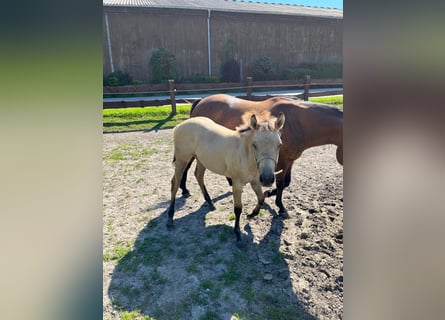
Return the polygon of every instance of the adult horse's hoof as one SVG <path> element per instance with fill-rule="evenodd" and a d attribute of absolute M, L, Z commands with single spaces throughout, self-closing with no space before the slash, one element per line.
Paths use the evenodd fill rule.
<path fill-rule="evenodd" d="M 213 211 L 217 209 L 216 208 L 213 204 L 209 204 L 208 202 L 209 210 L 209 211 Z"/>

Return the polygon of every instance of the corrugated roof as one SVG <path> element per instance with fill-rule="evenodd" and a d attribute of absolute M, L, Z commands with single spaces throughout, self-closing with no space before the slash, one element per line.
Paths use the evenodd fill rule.
<path fill-rule="evenodd" d="M 277 14 L 296 15 L 315 16 L 324 17 L 343 18 L 343 10 L 330 8 L 312 7 L 308 6 L 281 4 L 277 3 L 273 4 L 254 1 L 215 0 L 103 0 L 103 6 L 126 7 L 145 7 L 168 8 L 195 9 L 206 9 L 221 11 L 251 12 Z"/>

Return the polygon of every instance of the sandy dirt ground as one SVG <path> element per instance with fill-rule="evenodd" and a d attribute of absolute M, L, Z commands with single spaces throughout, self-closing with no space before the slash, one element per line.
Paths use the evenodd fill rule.
<path fill-rule="evenodd" d="M 237 246 L 233 230 L 233 205 L 231 189 L 224 178 L 207 171 L 204 181 L 217 209 L 209 211 L 193 175 L 193 166 L 188 179 L 188 187 L 193 196 L 183 199 L 178 191 L 173 231 L 167 229 L 165 212 L 169 204 L 171 178 L 173 174 L 172 155 L 172 129 L 156 131 L 104 134 L 103 157 L 104 192 L 103 213 L 104 290 L 103 295 L 104 319 L 121 319 L 124 312 L 132 313 L 143 319 L 254 319 L 341 319 L 343 308 L 343 168 L 335 159 L 335 146 L 329 145 L 309 149 L 293 164 L 291 185 L 283 192 L 283 201 L 291 218 L 285 219 L 278 216 L 273 197 L 267 199 L 259 215 L 251 220 L 245 216 L 255 207 L 256 197 L 248 184 L 243 193 L 243 212 L 240 225 L 243 235 L 243 246 Z"/>

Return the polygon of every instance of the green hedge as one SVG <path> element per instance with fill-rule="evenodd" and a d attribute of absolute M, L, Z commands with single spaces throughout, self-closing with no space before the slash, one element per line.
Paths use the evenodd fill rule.
<path fill-rule="evenodd" d="M 303 79 L 306 75 L 310 75 L 314 79 L 343 78 L 343 65 L 340 63 L 305 63 L 291 68 L 287 68 L 283 73 L 282 78 L 288 80 L 296 80 Z"/>

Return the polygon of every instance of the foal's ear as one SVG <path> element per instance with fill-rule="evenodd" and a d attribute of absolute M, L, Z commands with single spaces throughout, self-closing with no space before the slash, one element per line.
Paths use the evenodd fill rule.
<path fill-rule="evenodd" d="M 275 126 L 277 130 L 281 130 L 283 128 L 285 120 L 285 117 L 283 113 L 281 111 L 275 123 Z"/>
<path fill-rule="evenodd" d="M 250 125 L 252 129 L 257 129 L 258 125 L 258 123 L 255 115 L 253 114 L 250 119 Z"/>

